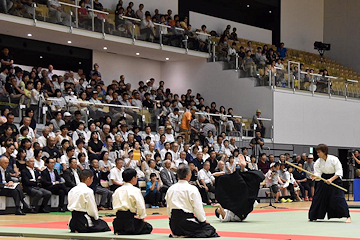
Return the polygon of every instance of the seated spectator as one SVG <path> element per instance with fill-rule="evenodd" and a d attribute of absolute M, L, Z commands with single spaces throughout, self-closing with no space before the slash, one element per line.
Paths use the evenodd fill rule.
<path fill-rule="evenodd" d="M 58 211 L 61 212 L 65 212 L 64 204 L 65 196 L 67 192 L 65 185 L 61 180 L 60 176 L 56 170 L 54 170 L 55 163 L 55 159 L 47 158 L 45 162 L 47 167 L 46 169 L 41 172 L 41 181 L 42 187 L 51 192 L 51 193 L 59 196 L 59 200 Z"/>
<path fill-rule="evenodd" d="M 207 51 L 207 45 L 209 41 L 208 37 L 204 34 L 208 34 L 206 32 L 206 25 L 202 25 L 201 28 L 202 29 L 198 32 L 201 33 L 197 35 L 198 40 L 199 44 L 199 50 L 205 52 Z"/>
<path fill-rule="evenodd" d="M 309 201 L 309 196 L 312 200 L 312 192 L 307 179 L 306 174 L 306 173 L 298 169 L 296 169 L 293 173 L 294 179 L 295 179 L 297 184 L 299 185 L 302 198 L 304 198 L 304 201 Z M 302 168 L 303 167 L 302 164 L 298 164 L 298 167 Z"/>
<path fill-rule="evenodd" d="M 235 163 L 234 158 L 235 157 L 231 156 L 229 157 L 229 161 L 226 162 L 226 166 L 225 171 L 227 174 L 232 174 L 235 170 L 236 172 L 236 161 Z"/>
<path fill-rule="evenodd" d="M 166 160 L 165 162 L 164 160 L 164 167 L 160 172 L 160 174 L 161 180 L 163 184 L 162 189 L 163 187 L 163 192 L 166 193 L 167 189 L 171 186 L 177 182 L 177 180 L 173 172 L 170 168 L 171 168 L 171 162 L 170 160 Z"/>
<path fill-rule="evenodd" d="M 264 173 L 265 174 L 267 173 L 270 167 L 270 164 L 265 153 L 262 153 L 260 157 L 260 159 L 258 163 L 258 169 Z"/>
<path fill-rule="evenodd" d="M 154 31 L 154 25 L 151 20 L 151 16 L 150 14 L 146 14 L 144 19 L 141 21 L 140 30 L 140 34 L 145 35 L 145 40 L 148 41 L 150 40 L 150 37 L 155 38 Z"/>
<path fill-rule="evenodd" d="M 61 156 L 59 150 L 55 145 L 55 138 L 51 136 L 49 136 L 47 140 L 47 146 L 43 147 L 43 152 L 47 153 L 48 157 L 48 158 L 55 159 L 56 162 L 60 162 L 60 158 Z"/>
<path fill-rule="evenodd" d="M 25 197 L 23 192 L 19 184 L 15 183 L 11 180 L 11 176 L 8 167 L 9 163 L 9 159 L 5 156 L 1 156 L 0 159 L 0 178 L 1 182 L 0 187 L 0 196 L 4 196 L 13 197 L 15 204 L 16 209 L 15 214 L 16 215 L 25 215 L 25 213 L 21 210 L 20 201 L 23 205 L 24 210 L 27 210 L 31 212 L 31 213 L 35 213 L 35 210 L 31 208 L 28 205 L 25 201 Z"/>
<path fill-rule="evenodd" d="M 45 165 L 43 158 L 42 160 L 42 155 L 43 151 L 40 149 L 35 149 L 34 152 L 34 167 L 37 171 L 41 172 L 42 171 L 46 168 Z"/>
<path fill-rule="evenodd" d="M 151 208 L 159 208 L 159 202 L 161 198 L 161 195 L 160 190 L 162 186 L 161 180 L 159 179 L 155 173 L 151 173 L 150 176 L 150 181 L 147 182 L 146 187 L 145 202 L 151 204 Z"/>
<path fill-rule="evenodd" d="M 250 50 L 248 50 L 247 49 L 245 58 L 243 60 L 244 69 L 246 72 L 248 77 L 254 77 L 256 73 L 256 65 L 251 56 L 252 54 Z"/>
<path fill-rule="evenodd" d="M 27 159 L 26 162 L 27 167 L 26 168 L 22 170 L 21 174 L 22 178 L 21 177 L 22 184 L 24 191 L 25 192 L 31 197 L 30 202 L 30 207 L 35 211 L 33 212 L 48 213 L 51 211 L 47 210 L 47 206 L 51 196 L 51 192 L 41 187 L 40 182 L 41 177 L 41 173 L 36 169 L 34 168 L 35 162 L 34 158 L 30 158 L 32 159 Z M 42 202 L 40 206 L 39 207 L 39 202 L 42 198 Z"/>
<path fill-rule="evenodd" d="M 71 157 L 69 160 L 69 168 L 63 171 L 63 177 L 65 181 L 65 185 L 67 189 L 67 192 L 71 190 L 70 189 L 74 187 L 80 183 L 80 170 L 77 166 L 77 160 L 75 157 Z"/>
<path fill-rule="evenodd" d="M 173 130 L 171 125 L 167 125 L 169 126 L 166 126 L 166 133 L 164 134 L 165 136 L 165 141 L 171 143 L 175 142 L 174 134 L 172 132 Z"/>
<path fill-rule="evenodd" d="M 256 162 L 256 157 L 253 155 L 250 157 L 251 161 L 247 163 L 247 168 L 250 170 L 258 170 L 258 164 Z"/>
<path fill-rule="evenodd" d="M 55 118 L 50 121 L 53 125 L 53 131 L 55 132 L 60 131 L 60 127 L 63 125 L 65 125 L 65 121 L 63 120 L 62 113 L 60 111 L 55 113 Z"/>
<path fill-rule="evenodd" d="M 49 9 L 49 13 L 50 15 L 53 19 L 55 23 L 60 23 L 67 26 L 70 26 L 70 18 L 69 14 L 65 13 L 58 0 L 48 0 L 48 2 L 47 4 Z"/>
<path fill-rule="evenodd" d="M 214 183 L 215 185 L 215 179 L 211 172 L 209 171 L 210 169 L 210 164 L 209 162 L 205 162 L 202 169 L 198 171 L 198 179 L 201 186 L 205 189 L 206 193 L 210 192 L 215 193 L 215 188 Z M 210 198 L 209 200 L 206 202 L 209 202 Z"/>
<path fill-rule="evenodd" d="M 93 158 L 98 158 L 100 156 L 103 145 L 103 143 L 99 140 L 99 136 L 97 132 L 96 131 L 92 131 L 94 132 L 91 132 L 90 139 L 88 144 L 88 148 L 89 158 L 92 154 Z"/>
<path fill-rule="evenodd" d="M 62 165 L 63 172 L 64 171 L 68 168 L 69 168 L 70 159 L 74 158 L 76 161 L 75 154 L 75 148 L 73 147 L 68 147 L 65 154 L 61 156 L 60 160 L 60 164 Z M 79 163 L 75 164 L 78 165 L 78 164 Z"/>
<path fill-rule="evenodd" d="M 136 170 L 137 174 L 138 174 L 138 178 L 140 178 L 144 179 L 145 177 L 144 171 L 143 173 L 140 168 L 141 166 L 141 161 L 133 159 L 133 150 L 130 150 L 128 153 L 128 158 L 125 158 L 124 160 L 125 164 L 125 168 L 131 168 L 135 170 Z"/>
<path fill-rule="evenodd" d="M 112 205 L 111 207 L 112 201 L 112 191 L 106 188 L 102 187 L 101 182 L 102 176 L 102 171 L 99 171 L 99 163 L 97 159 L 93 159 L 91 163 L 91 166 L 90 170 L 94 173 L 94 178 L 92 183 L 89 187 L 93 190 L 95 194 L 97 194 L 101 195 L 101 198 L 100 203 L 98 207 L 99 210 L 112 210 Z M 109 180 L 109 184 L 110 186 L 110 182 Z"/>
<path fill-rule="evenodd" d="M 238 41 L 238 37 L 236 32 L 237 30 L 234 26 L 232 33 L 230 34 L 230 38 L 231 40 Z"/>

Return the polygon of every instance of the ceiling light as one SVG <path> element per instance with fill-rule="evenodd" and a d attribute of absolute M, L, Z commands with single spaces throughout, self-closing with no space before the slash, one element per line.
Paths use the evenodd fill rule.
<path fill-rule="evenodd" d="M 140 53 L 136 53 L 137 56 L 141 54 Z"/>
<path fill-rule="evenodd" d="M 79 62 L 79 65 L 83 64 L 81 63 L 83 62 Z"/>
<path fill-rule="evenodd" d="M 271 9 L 269 12 L 270 13 L 272 13 Z"/>
<path fill-rule="evenodd" d="M 73 43 L 71 41 L 67 41 L 68 45 L 69 44 Z"/>
<path fill-rule="evenodd" d="M 28 33 L 27 36 L 30 37 L 33 35 L 30 33 Z"/>
<path fill-rule="evenodd" d="M 44 58 L 42 57 L 44 56 L 40 56 L 40 59 Z"/>
<path fill-rule="evenodd" d="M 166 60 L 169 60 L 169 58 L 166 58 Z"/>
<path fill-rule="evenodd" d="M 104 50 L 107 50 L 107 47 L 103 47 Z"/>
<path fill-rule="evenodd" d="M 251 5 L 247 5 L 248 9 L 250 6 Z"/>

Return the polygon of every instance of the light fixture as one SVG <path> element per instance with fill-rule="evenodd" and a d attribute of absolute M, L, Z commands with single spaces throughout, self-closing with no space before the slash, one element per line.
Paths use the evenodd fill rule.
<path fill-rule="evenodd" d="M 136 53 L 137 56 L 141 54 L 140 53 Z"/>
<path fill-rule="evenodd" d="M 170 58 L 166 58 L 167 62 L 169 59 Z"/>
<path fill-rule="evenodd" d="M 247 5 L 248 9 L 250 6 L 251 5 Z"/>
<path fill-rule="evenodd" d="M 30 33 L 28 33 L 27 36 L 30 37 L 33 35 Z"/>
<path fill-rule="evenodd" d="M 272 12 L 270 9 L 269 13 L 271 14 Z"/>
<path fill-rule="evenodd" d="M 81 63 L 83 62 L 79 62 L 79 65 L 83 64 Z"/>
<path fill-rule="evenodd" d="M 44 56 L 40 56 L 40 59 L 44 58 L 42 57 Z"/>
<path fill-rule="evenodd" d="M 69 40 L 69 41 L 66 42 L 69 44 L 73 43 Z"/>
<path fill-rule="evenodd" d="M 107 47 L 103 47 L 104 50 L 107 50 Z"/>

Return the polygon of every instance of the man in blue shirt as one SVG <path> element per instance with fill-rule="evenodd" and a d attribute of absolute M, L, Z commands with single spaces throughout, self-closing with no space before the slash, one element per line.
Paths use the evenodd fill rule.
<path fill-rule="evenodd" d="M 280 44 L 280 47 L 277 48 L 277 52 L 278 52 L 280 58 L 283 59 L 287 57 L 287 48 L 284 48 L 284 44 L 282 41 Z"/>
<path fill-rule="evenodd" d="M 155 143 L 155 149 L 159 151 L 160 152 L 163 148 L 164 150 L 165 140 L 166 138 L 164 134 L 163 133 L 160 137 L 160 140 Z"/>

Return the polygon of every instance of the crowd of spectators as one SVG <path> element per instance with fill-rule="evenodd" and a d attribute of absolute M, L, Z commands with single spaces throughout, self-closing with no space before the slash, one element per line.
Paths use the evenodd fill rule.
<path fill-rule="evenodd" d="M 69 70 L 63 76 L 54 74 L 54 67 L 50 64 L 46 70 L 35 66 L 29 73 L 15 66 L 8 48 L 4 48 L 1 57 L 2 97 L 10 100 L 13 107 L 3 107 L 0 132 L 1 150 L 1 169 L 4 174 L 2 187 L 20 182 L 25 192 L 31 196 L 31 212 L 47 212 L 48 194 L 59 195 L 59 211 L 65 211 L 64 202 L 66 193 L 79 183 L 79 171 L 83 169 L 92 169 L 96 177 L 92 186 L 93 191 L 101 196 L 98 209 L 111 209 L 111 193 L 123 184 L 121 172 L 126 168 L 132 168 L 137 171 L 139 179 L 146 182 L 145 200 L 155 208 L 164 204 L 164 194 L 169 187 L 177 181 L 176 170 L 179 164 L 190 164 L 193 173 L 192 184 L 196 185 L 202 193 L 204 205 L 214 203 L 214 196 L 207 193 L 215 191 L 215 177 L 224 174 L 230 174 L 237 168 L 246 169 L 245 155 L 240 154 L 234 137 L 228 137 L 224 131 L 219 134 L 220 130 L 241 131 L 241 122 L 234 116 L 231 107 L 227 111 L 223 105 L 218 110 L 214 101 L 208 107 L 200 94 L 193 96 L 191 88 L 180 96 L 174 93 L 161 81 L 155 87 L 155 79 L 151 78 L 145 82 L 140 81 L 138 86 L 133 89 L 130 83 L 126 82 L 124 74 L 105 87 L 98 63 L 88 76 L 80 68 L 76 74 Z M 142 117 L 144 110 L 159 118 L 159 127 L 150 126 Z M 43 112 L 38 110 L 44 105 L 48 106 L 43 129 L 38 129 L 38 122 Z M 256 129 L 261 130 L 262 124 L 259 118 L 261 110 L 254 117 L 257 125 Z M 15 124 L 14 120 L 21 110 L 23 114 L 20 124 Z M 38 206 L 39 198 L 43 198 L 42 206 Z M 20 110 L 18 104 L 25 105 L 25 109 Z M 13 196 L 6 191 L 0 194 Z M 110 104 L 107 111 L 103 105 Z M 127 107 L 139 107 L 142 112 L 136 109 Z M 23 178 L 25 174 L 29 179 Z"/>

